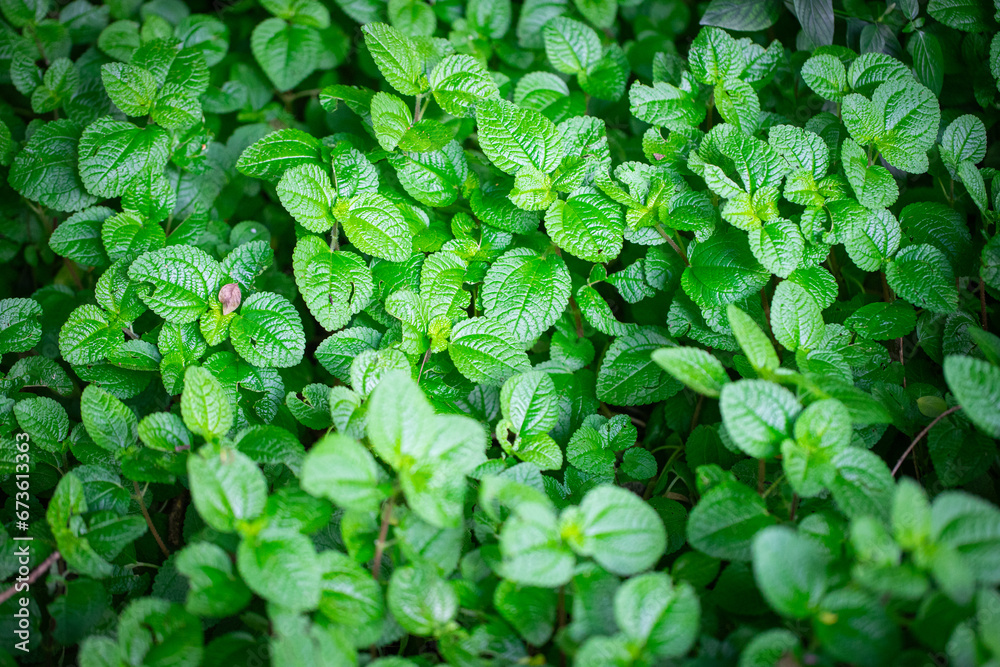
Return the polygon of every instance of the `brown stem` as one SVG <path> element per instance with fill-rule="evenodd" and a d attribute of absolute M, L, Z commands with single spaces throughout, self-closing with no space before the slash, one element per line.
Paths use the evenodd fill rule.
<path fill-rule="evenodd" d="M 584 329 L 580 309 L 574 297 L 570 296 L 570 303 L 572 310 L 577 335 L 579 340 L 584 338 Z"/>
<path fill-rule="evenodd" d="M 758 494 L 763 497 L 765 489 L 766 461 L 761 457 L 758 464 L 758 475 L 757 486 Z"/>
<path fill-rule="evenodd" d="M 903 339 L 904 338 L 900 337 L 896 340 L 898 341 L 899 355 L 900 362 L 903 367 L 904 372 L 902 386 L 906 389 L 907 383 L 905 372 L 905 361 Z"/>
<path fill-rule="evenodd" d="M 78 271 L 77 270 L 75 262 L 67 258 L 64 258 L 63 263 L 71 277 L 78 291 L 83 291 L 83 285 Z"/>
<path fill-rule="evenodd" d="M 789 515 L 789 521 L 794 521 L 796 512 L 800 499 L 798 493 L 793 493 L 792 503 L 791 503 Z"/>
<path fill-rule="evenodd" d="M 381 563 L 387 539 L 390 520 L 393 507 L 393 500 L 390 499 L 384 503 L 382 510 L 381 524 L 378 538 L 377 539 L 372 571 L 373 578 L 377 581 L 380 575 Z"/>
<path fill-rule="evenodd" d="M 143 496 L 137 481 L 133 480 L 133 485 L 135 492 L 135 498 L 140 507 L 141 511 L 150 530 L 161 550 L 165 556 L 169 557 L 170 553 L 164 542 L 155 527 L 152 521 L 144 502 Z"/>
<path fill-rule="evenodd" d="M 417 382 L 419 384 L 425 366 L 432 352 L 430 347 L 428 347 L 427 351 L 426 351 L 422 361 L 418 375 Z"/>
<path fill-rule="evenodd" d="M 55 551 L 44 561 L 31 572 L 25 582 L 18 582 L 0 594 L 0 604 L 2 604 L 15 594 L 18 585 L 23 583 L 32 584 L 40 577 L 61 557 L 59 551 Z"/>
<path fill-rule="evenodd" d="M 656 230 L 681 258 L 686 266 L 690 265 L 689 259 L 684 251 L 673 239 L 666 231 L 660 223 L 654 226 Z"/>
<path fill-rule="evenodd" d="M 699 395 L 692 418 L 690 423 L 689 430 L 689 436 L 697 426 L 702 409 L 704 401 L 704 395 Z"/>
<path fill-rule="evenodd" d="M 910 454 L 921 439 L 943 418 L 961 409 L 961 406 L 955 406 L 938 415 L 922 430 L 918 434 L 913 440 L 892 469 L 892 474 L 894 477 L 905 460 Z"/>

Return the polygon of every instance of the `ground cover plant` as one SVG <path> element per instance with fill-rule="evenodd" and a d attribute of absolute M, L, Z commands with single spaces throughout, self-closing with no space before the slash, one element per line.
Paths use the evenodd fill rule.
<path fill-rule="evenodd" d="M 997 7 L 986 0 L 710 0 L 469 0 L 235 0 L 231 2 L 0 0 L 0 582 L 0 665 L 204 666 L 807 665 L 1000 665 L 1000 510 L 997 506 L 1000 370 L 1000 160 L 996 147 L 1000 69 Z"/>

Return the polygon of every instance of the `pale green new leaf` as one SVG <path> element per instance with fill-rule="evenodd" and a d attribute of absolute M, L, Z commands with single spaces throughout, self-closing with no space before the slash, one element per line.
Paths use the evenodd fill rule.
<path fill-rule="evenodd" d="M 233 425 L 234 417 L 232 407 L 220 382 L 206 369 L 192 365 L 185 371 L 183 391 L 181 397 L 181 411 L 184 423 L 191 432 L 208 440 L 221 438 L 227 434 Z"/>
<path fill-rule="evenodd" d="M 652 357 L 654 361 L 689 388 L 708 397 L 717 398 L 723 386 L 730 381 L 721 363 L 710 353 L 702 349 L 690 347 L 672 347 L 654 351 Z"/>

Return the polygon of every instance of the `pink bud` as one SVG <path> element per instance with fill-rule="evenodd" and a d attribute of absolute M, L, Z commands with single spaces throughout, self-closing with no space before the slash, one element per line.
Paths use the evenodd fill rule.
<path fill-rule="evenodd" d="M 223 315 L 227 315 L 233 312 L 240 306 L 242 298 L 241 291 L 237 283 L 230 283 L 223 286 L 220 291 L 218 297 L 223 307 Z"/>

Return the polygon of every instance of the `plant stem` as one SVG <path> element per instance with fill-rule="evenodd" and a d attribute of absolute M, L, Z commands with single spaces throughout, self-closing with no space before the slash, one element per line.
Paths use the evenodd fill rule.
<path fill-rule="evenodd" d="M 29 586 L 45 573 L 60 557 L 59 551 L 55 551 L 44 561 L 30 573 L 26 581 Z M 17 583 L 0 594 L 0 604 L 2 604 L 11 597 L 13 596 L 19 583 Z"/>
<path fill-rule="evenodd" d="M 918 434 L 913 440 L 892 469 L 892 474 L 894 477 L 905 460 L 910 454 L 921 439 L 943 418 L 961 409 L 961 406 L 955 406 L 938 415 L 922 430 Z"/>
<path fill-rule="evenodd" d="M 377 581 L 379 579 L 381 568 L 381 563 L 386 543 L 391 516 L 394 503 L 394 500 L 391 498 L 383 504 L 380 531 L 377 539 L 372 571 L 373 578 Z"/>
<path fill-rule="evenodd" d="M 165 556 L 169 557 L 170 553 L 161 537 L 155 527 L 152 521 L 144 502 L 143 493 L 140 489 L 137 481 L 133 480 L 133 484 L 135 492 L 135 498 L 140 507 L 141 511 L 150 530 L 161 550 Z"/>
<path fill-rule="evenodd" d="M 431 349 L 429 346 L 424 355 L 420 368 L 418 375 L 417 381 L 418 386 L 425 366 L 431 354 Z"/>
<path fill-rule="evenodd" d="M 674 239 L 668 234 L 661 224 L 655 224 L 655 229 L 683 260 L 685 265 L 689 267 L 690 263 L 686 254 L 683 249 L 681 249 Z"/>
<path fill-rule="evenodd" d="M 761 458 L 758 463 L 758 475 L 757 486 L 758 494 L 764 497 L 764 490 L 766 470 L 766 463 L 765 459 Z"/>
<path fill-rule="evenodd" d="M 767 498 L 778 486 L 785 478 L 785 474 L 781 474 L 779 478 L 772 483 L 762 495 L 762 498 Z"/>
<path fill-rule="evenodd" d="M 689 436 L 697 426 L 702 409 L 704 401 L 704 395 L 699 395 L 691 421 L 689 428 Z"/>

